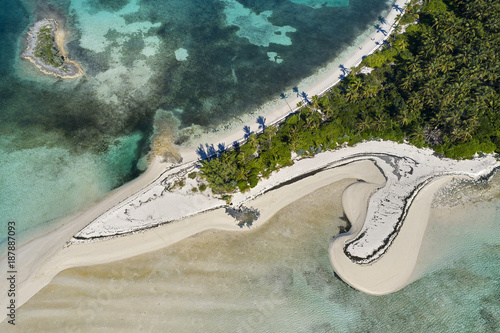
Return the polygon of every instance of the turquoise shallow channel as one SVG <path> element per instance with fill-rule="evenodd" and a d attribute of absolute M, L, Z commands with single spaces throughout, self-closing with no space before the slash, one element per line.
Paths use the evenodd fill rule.
<path fill-rule="evenodd" d="M 166 132 L 179 145 L 191 136 L 211 131 L 222 123 L 253 111 L 269 100 L 279 98 L 280 94 L 334 59 L 360 35 L 375 24 L 379 16 L 387 13 L 393 2 L 389 0 L 295 0 L 291 1 L 183 0 L 155 1 L 123 0 L 108 1 L 100 0 L 33 0 L 27 1 L 5 0 L 0 9 L 0 183 L 0 215 L 2 223 L 15 220 L 19 237 L 25 240 L 53 225 L 63 217 L 88 206 L 118 186 L 138 176 L 144 169 L 144 156 L 149 152 L 152 133 Z M 43 18 L 54 18 L 64 27 L 70 58 L 80 63 L 86 75 L 78 79 L 62 80 L 42 73 L 20 55 L 26 45 L 26 33 L 31 24 Z M 155 118 L 168 122 L 166 126 L 155 124 Z M 6 240 L 2 231 L 0 241 Z"/>

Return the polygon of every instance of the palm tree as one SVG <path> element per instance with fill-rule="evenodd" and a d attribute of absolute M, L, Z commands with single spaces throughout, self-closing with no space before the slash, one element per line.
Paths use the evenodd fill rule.
<path fill-rule="evenodd" d="M 351 75 L 348 83 L 349 83 L 349 87 L 355 91 L 356 93 L 361 87 L 362 89 L 363 84 L 362 80 L 356 75 Z"/>
<path fill-rule="evenodd" d="M 268 148 L 271 149 L 272 147 L 272 141 L 273 135 L 274 137 L 278 130 L 276 126 L 267 126 L 262 134 L 266 136 L 268 143 Z"/>
<path fill-rule="evenodd" d="M 325 108 L 324 111 L 324 113 L 327 119 L 331 118 L 333 115 L 334 111 L 332 107 L 331 107 L 329 103 Z"/>
<path fill-rule="evenodd" d="M 251 133 L 248 137 L 247 141 L 253 149 L 254 148 L 258 149 L 258 138 L 256 134 L 255 133 Z"/>
<path fill-rule="evenodd" d="M 379 132 L 383 130 L 385 128 L 387 121 L 385 119 L 385 114 L 382 114 L 378 116 L 374 123 L 376 127 Z"/>
<path fill-rule="evenodd" d="M 355 90 L 351 89 L 348 89 L 345 93 L 345 97 L 347 101 L 352 101 L 357 99 L 358 95 L 358 94 Z"/>
<path fill-rule="evenodd" d="M 357 123 L 358 129 L 359 127 L 359 133 L 363 132 L 371 127 L 371 125 L 373 121 L 370 116 L 365 116 L 361 122 Z"/>
<path fill-rule="evenodd" d="M 320 109 L 320 105 L 319 98 L 317 95 L 313 95 L 311 99 L 312 103 L 311 104 L 312 108 L 316 110 L 317 111 L 321 110 Z"/>
<path fill-rule="evenodd" d="M 424 132 L 421 126 L 419 125 L 414 129 L 410 135 L 410 137 L 417 141 L 419 141 L 424 140 L 425 136 L 424 137 Z"/>
<path fill-rule="evenodd" d="M 404 126 L 408 125 L 411 121 L 412 120 L 407 110 L 403 110 L 398 117 L 398 119 L 401 125 Z"/>

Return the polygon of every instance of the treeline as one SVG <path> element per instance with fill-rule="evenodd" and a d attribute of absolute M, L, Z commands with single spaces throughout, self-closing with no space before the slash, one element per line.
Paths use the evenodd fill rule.
<path fill-rule="evenodd" d="M 255 186 L 261 177 L 267 177 L 274 170 L 292 164 L 292 152 L 300 155 L 311 156 L 326 149 L 332 149 L 346 143 L 350 145 L 366 140 L 379 139 L 398 141 L 405 140 L 419 147 L 427 146 L 432 148 L 438 153 L 451 158 L 470 158 L 477 152 L 498 152 L 500 148 L 500 98 L 499 93 L 500 63 L 499 59 L 500 41 L 499 27 L 500 21 L 500 2 L 493 0 L 468 1 L 462 0 L 434 0 L 410 3 L 397 29 L 405 29 L 404 33 L 391 35 L 384 49 L 366 58 L 358 68 L 352 70 L 351 74 L 322 97 L 314 96 L 309 104 L 277 126 L 266 127 L 261 135 L 251 134 L 245 144 L 200 162 L 201 176 L 207 180 L 214 193 L 230 193 L 238 189 L 242 191 Z M 359 74 L 362 65 L 376 68 L 369 74 Z M 417 24 L 405 25 L 417 20 Z"/>

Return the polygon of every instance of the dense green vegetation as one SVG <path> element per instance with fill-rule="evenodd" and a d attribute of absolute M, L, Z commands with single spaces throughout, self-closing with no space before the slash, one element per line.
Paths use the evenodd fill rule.
<path fill-rule="evenodd" d="M 499 92 L 500 62 L 498 58 L 500 47 L 500 2 L 493 0 L 468 1 L 464 0 L 432 0 L 409 5 L 397 31 L 402 29 L 402 25 L 418 20 L 418 24 L 407 25 L 405 33 L 391 36 L 386 47 L 375 54 L 366 58 L 360 66 L 375 67 L 369 75 L 359 74 L 359 68 L 353 70 L 349 76 L 323 96 L 313 97 L 311 103 L 286 119 L 279 127 L 269 126 L 259 135 L 251 134 L 246 143 L 235 149 L 221 153 L 216 158 L 201 160 L 201 176 L 206 179 L 214 192 L 220 194 L 246 190 L 256 185 L 260 177 L 265 177 L 280 167 L 292 164 L 292 151 L 299 155 L 311 156 L 326 149 L 332 149 L 343 144 L 354 144 L 363 140 L 382 139 L 397 141 L 405 140 L 419 147 L 426 146 L 433 148 L 437 153 L 453 158 L 470 158 L 477 152 L 491 153 L 500 151 L 500 99 Z"/>
<path fill-rule="evenodd" d="M 50 65 L 57 68 L 62 66 L 64 62 L 63 58 L 59 54 L 58 50 L 56 49 L 53 35 L 51 33 L 52 29 L 52 25 L 48 24 L 39 29 L 36 44 L 34 50 L 34 55 L 42 60 L 46 64 Z"/>

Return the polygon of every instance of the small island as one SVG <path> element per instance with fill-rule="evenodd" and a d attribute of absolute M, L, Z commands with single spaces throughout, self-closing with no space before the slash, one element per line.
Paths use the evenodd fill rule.
<path fill-rule="evenodd" d="M 72 61 L 67 58 L 64 46 L 64 32 L 58 28 L 58 23 L 53 19 L 44 19 L 35 23 L 28 31 L 28 44 L 27 48 L 21 56 L 29 60 L 39 68 L 43 73 L 63 78 L 76 78 L 83 75 L 83 71 L 78 63 Z"/>

